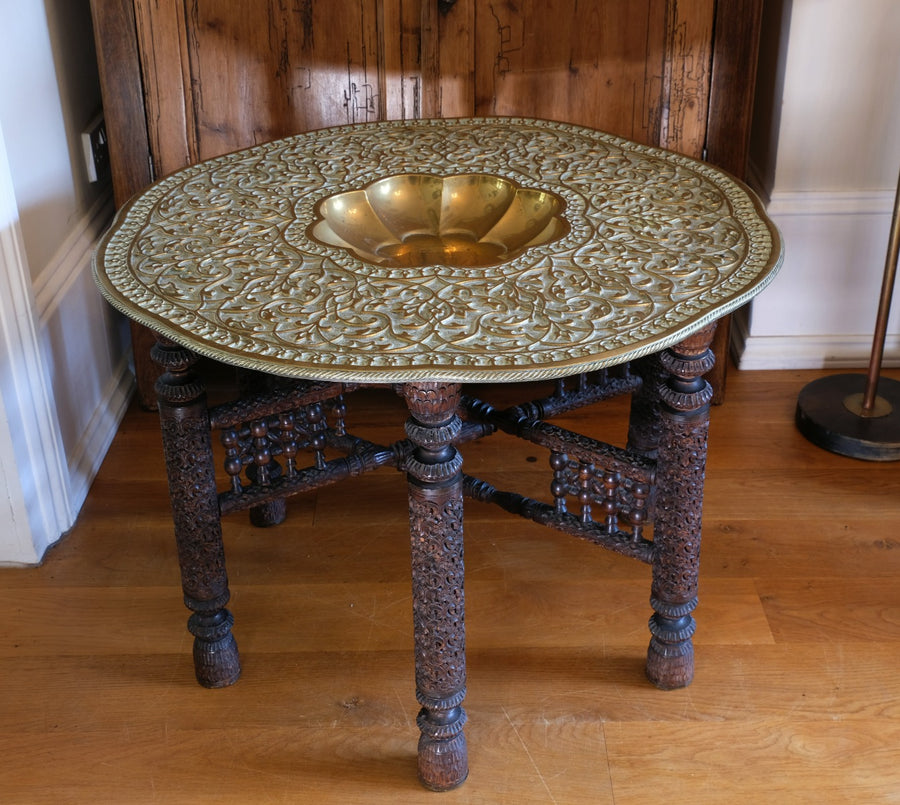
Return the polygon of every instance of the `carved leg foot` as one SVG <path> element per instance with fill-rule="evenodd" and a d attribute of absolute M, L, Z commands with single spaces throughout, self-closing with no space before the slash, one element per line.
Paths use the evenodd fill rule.
<path fill-rule="evenodd" d="M 278 499 L 262 505 L 251 508 L 249 516 L 251 524 L 257 527 L 269 527 L 283 523 L 286 519 L 287 509 L 286 499 Z"/>
<path fill-rule="evenodd" d="M 419 778 L 425 787 L 438 791 L 453 789 L 464 781 L 468 773 L 467 748 L 463 727 L 467 718 L 462 706 L 466 682 L 464 618 L 463 517 L 461 459 L 451 442 L 462 426 L 455 413 L 459 398 L 459 384 L 415 383 L 402 387 L 412 416 L 407 423 L 407 434 L 417 448 L 408 463 L 410 526 L 413 576 L 413 600 L 417 699 L 422 706 L 417 721 L 421 733 L 418 752 Z"/>
<path fill-rule="evenodd" d="M 152 351 L 152 358 L 165 370 L 156 385 L 163 441 L 185 604 L 194 614 L 189 618 L 188 627 L 194 638 L 195 671 L 199 684 L 208 687 L 222 687 L 234 683 L 241 673 L 237 647 L 231 632 L 232 615 L 225 607 L 230 597 L 226 571 L 205 389 L 192 369 L 198 358 L 193 353 L 159 337 Z"/>
<path fill-rule="evenodd" d="M 674 689 L 690 684 L 694 671 L 693 636 L 695 623 L 692 613 L 697 603 L 703 488 L 705 473 L 709 411 L 712 389 L 702 376 L 712 367 L 715 359 L 708 348 L 716 326 L 711 325 L 663 353 L 660 360 L 669 377 L 659 389 L 660 409 L 656 510 L 651 604 L 654 610 L 650 623 L 651 638 L 646 669 L 648 678 L 661 689 Z"/>
<path fill-rule="evenodd" d="M 202 686 L 210 688 L 226 687 L 235 683 L 239 678 L 241 671 L 237 645 L 232 633 L 233 617 L 230 611 L 223 606 L 215 609 L 210 613 L 196 612 L 189 618 L 188 625 L 189 630 L 194 637 L 193 655 L 196 678 Z"/>

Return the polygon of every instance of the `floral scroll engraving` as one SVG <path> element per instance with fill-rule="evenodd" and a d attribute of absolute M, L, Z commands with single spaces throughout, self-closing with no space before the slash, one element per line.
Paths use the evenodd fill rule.
<path fill-rule="evenodd" d="M 430 378 L 472 380 L 493 375 L 517 379 L 559 376 L 659 350 L 686 331 L 731 309 L 756 292 L 777 259 L 777 240 L 745 188 L 708 165 L 579 127 L 518 119 L 394 122 L 324 130 L 270 143 L 193 166 L 162 181 L 126 208 L 98 257 L 98 276 L 105 294 L 126 312 L 204 354 L 284 374 L 324 379 L 403 380 Z M 473 171 L 509 178 L 523 188 L 554 191 L 564 202 L 567 234 L 497 265 L 392 267 L 367 263 L 346 250 L 312 239 L 307 232 L 321 199 L 362 188 L 383 176 L 422 170 L 441 176 Z"/>

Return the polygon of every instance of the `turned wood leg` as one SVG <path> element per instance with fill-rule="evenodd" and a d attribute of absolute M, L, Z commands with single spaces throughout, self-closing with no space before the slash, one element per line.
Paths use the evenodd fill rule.
<path fill-rule="evenodd" d="M 422 707 L 417 720 L 420 731 L 418 765 L 420 781 L 431 790 L 448 790 L 462 783 L 468 774 L 467 748 L 463 727 L 467 718 L 462 706 L 466 681 L 463 579 L 463 508 L 461 458 L 451 442 L 462 426 L 456 414 L 460 385 L 423 382 L 407 384 L 401 389 L 411 413 L 405 429 L 416 450 L 407 463 L 412 561 L 416 696 Z"/>
<path fill-rule="evenodd" d="M 701 534 L 701 517 L 710 404 L 712 389 L 702 376 L 712 368 L 715 359 L 709 347 L 715 328 L 714 323 L 661 354 L 661 363 L 669 376 L 659 388 L 660 406 L 660 425 L 652 571 L 653 575 L 651 601 L 654 613 L 650 621 L 651 638 L 646 667 L 648 678 L 661 689 L 672 689 L 688 685 L 692 681 L 694 666 L 692 636 L 696 628 L 692 611 L 696 608 Z"/>
<path fill-rule="evenodd" d="M 185 604 L 192 612 L 187 625 L 195 639 L 193 652 L 196 676 L 202 686 L 221 687 L 233 684 L 241 673 L 237 647 L 231 631 L 233 619 L 226 606 L 230 596 L 227 579 L 209 421 L 204 387 L 193 370 L 198 356 L 160 337 L 152 351 L 152 357 L 164 370 L 156 385 L 156 389 Z"/>

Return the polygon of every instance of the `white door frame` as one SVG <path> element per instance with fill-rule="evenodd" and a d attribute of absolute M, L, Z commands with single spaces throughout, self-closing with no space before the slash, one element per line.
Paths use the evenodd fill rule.
<path fill-rule="evenodd" d="M 0 565 L 30 565 L 40 562 L 46 548 L 70 528 L 74 520 L 70 503 L 69 480 L 52 387 L 49 380 L 36 320 L 33 290 L 19 222 L 19 216 L 2 129 L 0 125 Z"/>

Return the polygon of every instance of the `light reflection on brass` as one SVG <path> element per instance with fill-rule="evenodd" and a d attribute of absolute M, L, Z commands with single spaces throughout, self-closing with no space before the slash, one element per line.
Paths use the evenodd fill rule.
<path fill-rule="evenodd" d="M 511 180 L 494 175 L 473 173 L 443 177 L 424 174 L 405 174 L 386 177 L 362 189 L 336 194 L 321 201 L 317 209 L 317 219 L 309 230 L 310 236 L 321 243 L 346 249 L 367 262 L 394 267 L 419 267 L 431 265 L 462 267 L 492 266 L 513 259 L 530 247 L 549 243 L 565 235 L 569 226 L 560 215 L 564 204 L 558 196 L 550 192 L 522 187 Z"/>
<path fill-rule="evenodd" d="M 883 397 L 875 395 L 871 407 L 867 410 L 864 404 L 864 393 L 856 393 L 848 396 L 843 400 L 843 404 L 846 409 L 855 415 L 868 418 L 879 418 L 891 414 L 894 408 L 889 401 Z"/>

